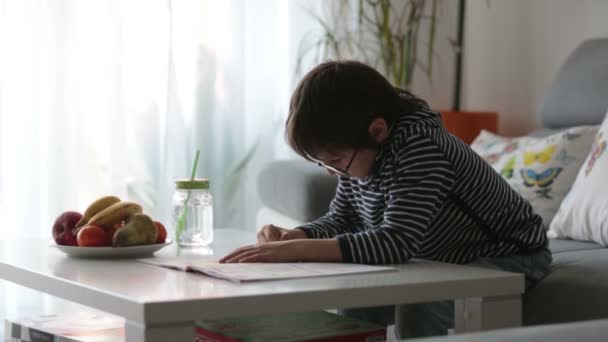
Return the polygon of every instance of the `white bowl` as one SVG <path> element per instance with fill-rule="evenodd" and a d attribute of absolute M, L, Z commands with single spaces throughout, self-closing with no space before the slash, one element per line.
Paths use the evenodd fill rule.
<path fill-rule="evenodd" d="M 69 246 L 59 245 L 54 241 L 49 242 L 49 246 L 54 247 L 66 254 L 72 257 L 87 258 L 135 258 L 152 255 L 155 252 L 171 244 L 171 240 L 167 239 L 165 243 L 158 244 L 122 247 L 89 247 Z"/>

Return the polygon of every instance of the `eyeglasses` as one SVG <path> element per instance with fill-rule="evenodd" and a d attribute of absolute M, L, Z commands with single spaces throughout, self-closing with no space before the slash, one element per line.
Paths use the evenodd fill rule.
<path fill-rule="evenodd" d="M 346 177 L 352 177 L 348 172 L 359 150 L 359 148 L 357 148 L 353 153 L 348 164 L 347 165 L 345 169 L 339 169 L 339 168 L 328 165 L 321 161 L 311 156 L 307 153 L 306 154 L 307 158 L 314 162 L 318 165 L 327 169 L 341 176 Z"/>

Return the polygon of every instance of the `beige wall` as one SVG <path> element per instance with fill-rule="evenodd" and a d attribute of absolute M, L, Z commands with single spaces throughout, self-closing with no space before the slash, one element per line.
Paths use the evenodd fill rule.
<path fill-rule="evenodd" d="M 435 41 L 432 78 L 430 81 L 422 70 L 416 70 L 414 77 L 412 89 L 415 94 L 428 101 L 432 107 L 439 110 L 448 109 L 452 107 L 455 58 L 454 49 L 449 41 L 457 39 L 457 19 L 458 1 L 454 0 L 441 1 L 440 14 Z M 426 44 L 426 38 L 428 34 L 427 27 L 422 27 L 421 36 L 422 44 Z M 426 61 L 425 49 L 422 48 L 423 53 L 419 54 L 423 61 Z"/>
<path fill-rule="evenodd" d="M 500 116 L 499 132 L 509 135 L 522 134 L 537 127 L 535 113 L 545 91 L 554 77 L 559 67 L 565 60 L 570 52 L 582 41 L 589 38 L 608 36 L 608 0 L 468 0 L 465 43 L 463 109 L 478 110 L 490 109 L 498 111 Z"/>

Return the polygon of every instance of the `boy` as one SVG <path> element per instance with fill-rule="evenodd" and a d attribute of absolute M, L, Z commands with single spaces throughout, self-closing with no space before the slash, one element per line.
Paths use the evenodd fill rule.
<path fill-rule="evenodd" d="M 336 194 L 325 217 L 291 230 L 270 225 L 263 227 L 258 236 L 259 244 L 241 248 L 223 258 L 221 262 L 276 262 L 315 261 L 375 264 L 399 264 L 417 258 L 460 264 L 469 264 L 524 273 L 528 290 L 536 285 L 549 271 L 551 256 L 542 220 L 527 202 L 466 144 L 446 131 L 438 113 L 430 109 L 427 103 L 406 91 L 395 88 L 373 68 L 356 61 L 325 62 L 306 74 L 294 92 L 286 125 L 286 136 L 289 144 L 301 156 L 326 168 L 328 173 L 340 177 Z M 416 337 L 444 334 L 453 324 L 453 305 L 450 301 L 431 304 L 397 306 L 395 317 L 397 337 Z M 395 308 L 382 308 L 346 310 L 346 314 L 381 323 L 389 324 Z"/>

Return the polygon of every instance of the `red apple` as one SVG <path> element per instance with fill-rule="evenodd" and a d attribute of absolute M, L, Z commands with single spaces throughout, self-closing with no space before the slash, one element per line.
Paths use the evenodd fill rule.
<path fill-rule="evenodd" d="M 163 224 L 162 223 L 158 221 L 154 221 L 154 223 L 157 229 L 158 234 L 157 235 L 157 239 L 156 244 L 165 243 L 167 235 L 167 231 Z"/>
<path fill-rule="evenodd" d="M 82 218 L 82 214 L 77 212 L 72 211 L 68 211 L 61 214 L 55 221 L 52 230 L 53 237 L 56 243 L 60 245 L 76 246 L 78 245 L 77 240 L 74 229 L 77 222 Z"/>
<path fill-rule="evenodd" d="M 125 221 L 122 221 L 118 223 L 109 228 L 104 228 L 106 235 L 106 246 L 112 246 L 113 242 L 113 237 L 116 232 L 117 231 L 123 228 L 125 224 Z"/>
<path fill-rule="evenodd" d="M 78 231 L 77 238 L 78 246 L 85 247 L 96 247 L 107 246 L 107 242 L 108 240 L 106 232 L 102 227 L 95 225 L 88 225 L 83 227 Z"/>

